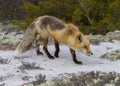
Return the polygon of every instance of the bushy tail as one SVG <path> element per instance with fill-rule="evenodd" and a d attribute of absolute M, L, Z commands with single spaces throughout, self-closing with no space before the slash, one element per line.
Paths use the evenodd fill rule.
<path fill-rule="evenodd" d="M 25 33 L 22 40 L 17 47 L 14 53 L 15 53 L 15 55 L 21 54 L 29 49 L 35 39 L 36 35 L 36 33 L 34 29 L 32 29 L 28 28 Z"/>

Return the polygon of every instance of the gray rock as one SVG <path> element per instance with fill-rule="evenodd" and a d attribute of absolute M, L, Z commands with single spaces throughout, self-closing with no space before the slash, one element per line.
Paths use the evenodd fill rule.
<path fill-rule="evenodd" d="M 15 32 L 20 32 L 22 29 L 17 26 L 10 23 L 6 24 L 0 23 L 0 32 L 8 32 L 6 33 Z"/>
<path fill-rule="evenodd" d="M 120 49 L 115 51 L 109 52 L 101 56 L 101 58 L 104 58 L 112 60 L 112 61 L 120 59 Z"/>
<path fill-rule="evenodd" d="M 106 35 L 91 35 L 90 33 L 89 38 L 91 43 L 95 45 L 97 45 L 101 42 L 113 42 L 113 40 L 119 40 L 120 42 L 120 31 L 118 30 L 116 31 L 107 33 Z"/>

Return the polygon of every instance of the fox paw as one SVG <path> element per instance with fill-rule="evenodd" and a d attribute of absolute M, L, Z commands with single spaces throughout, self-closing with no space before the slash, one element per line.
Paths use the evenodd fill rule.
<path fill-rule="evenodd" d="M 77 64 L 83 65 L 82 64 L 82 62 L 77 60 L 72 60 Z"/>
<path fill-rule="evenodd" d="M 57 59 L 59 57 L 58 54 L 54 54 L 54 55 Z"/>
<path fill-rule="evenodd" d="M 74 63 L 82 65 L 82 63 L 83 62 L 79 61 Z"/>
<path fill-rule="evenodd" d="M 49 56 L 50 59 L 54 59 L 54 56 Z"/>
<path fill-rule="evenodd" d="M 37 55 L 43 55 L 43 53 L 41 52 L 37 52 Z"/>

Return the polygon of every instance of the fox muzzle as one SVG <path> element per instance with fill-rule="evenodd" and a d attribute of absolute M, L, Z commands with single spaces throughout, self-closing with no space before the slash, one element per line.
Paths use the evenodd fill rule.
<path fill-rule="evenodd" d="M 94 54 L 91 52 L 87 52 L 87 53 L 89 56 Z"/>

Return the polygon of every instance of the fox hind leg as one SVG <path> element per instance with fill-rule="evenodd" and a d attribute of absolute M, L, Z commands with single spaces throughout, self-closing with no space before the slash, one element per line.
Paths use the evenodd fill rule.
<path fill-rule="evenodd" d="M 59 43 L 55 40 L 54 39 L 55 44 L 55 48 L 56 50 L 54 56 L 58 58 L 60 56 L 58 55 L 60 50 L 59 45 Z"/>
<path fill-rule="evenodd" d="M 49 52 L 47 48 L 48 40 L 48 38 L 44 39 L 43 40 L 44 44 L 43 49 L 45 53 L 48 57 L 48 58 L 53 59 L 54 59 L 54 55 L 53 57 Z"/>
<path fill-rule="evenodd" d="M 43 55 L 43 54 L 40 50 L 39 45 L 40 47 L 40 40 L 37 40 L 36 43 L 36 51 L 37 55 Z"/>

